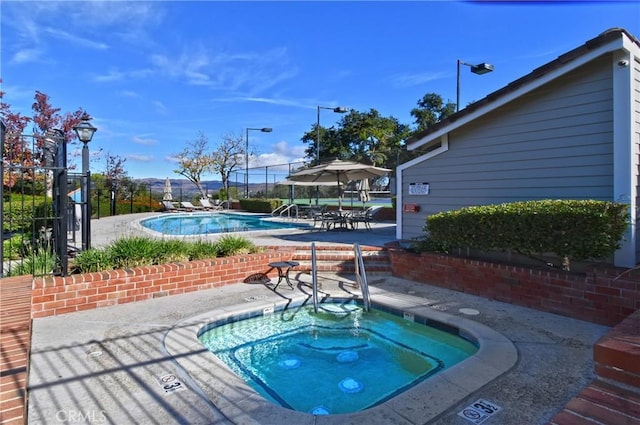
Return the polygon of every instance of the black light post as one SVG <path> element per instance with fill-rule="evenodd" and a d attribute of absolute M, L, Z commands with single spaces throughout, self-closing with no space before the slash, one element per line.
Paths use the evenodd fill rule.
<path fill-rule="evenodd" d="M 345 113 L 349 110 L 345 107 L 329 107 L 317 106 L 317 112 L 316 135 L 316 165 L 319 165 L 321 161 L 320 148 L 320 109 L 326 109 L 331 110 L 335 113 Z M 316 206 L 319 202 L 319 186 L 316 186 Z"/>
<path fill-rule="evenodd" d="M 4 253 L 3 249 L 4 233 L 4 213 L 3 215 L 4 209 L 4 195 L 3 190 L 4 182 L 3 180 L 1 185 L 0 183 L 0 253 L 0 278 L 4 277 Z M 0 120 L 0 178 L 4 179 L 4 162 L 5 140 L 6 126 L 4 121 Z"/>
<path fill-rule="evenodd" d="M 471 68 L 471 72 L 478 75 L 482 75 L 493 71 L 494 69 L 493 65 L 486 63 L 481 63 L 476 65 L 470 64 L 460 60 L 457 60 L 457 88 L 456 107 L 456 111 L 459 111 L 460 97 L 460 66 L 463 65 L 469 66 Z"/>
<path fill-rule="evenodd" d="M 245 199 L 249 197 L 249 175 L 248 177 L 249 169 L 249 130 L 255 130 L 263 132 L 272 132 L 274 129 L 266 127 L 264 128 L 246 128 L 245 147 Z"/>
<path fill-rule="evenodd" d="M 79 140 L 83 143 L 82 154 L 82 181 L 81 190 L 82 214 L 81 220 L 82 222 L 82 250 L 90 249 L 91 241 L 90 225 L 91 215 L 91 209 L 90 192 L 91 180 L 89 166 L 89 152 L 88 145 L 97 129 L 90 124 L 91 117 L 85 113 L 80 124 L 73 128 Z"/>

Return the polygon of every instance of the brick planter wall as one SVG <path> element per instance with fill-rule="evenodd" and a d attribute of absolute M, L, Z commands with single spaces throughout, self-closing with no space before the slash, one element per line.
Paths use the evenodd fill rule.
<path fill-rule="evenodd" d="M 423 282 L 458 291 L 592 322 L 609 326 L 614 326 L 640 308 L 640 269 L 627 272 L 622 269 L 591 269 L 586 273 L 574 273 L 558 271 L 549 271 L 429 253 L 414 254 L 398 248 L 389 247 L 393 275 L 415 281 Z"/>
<path fill-rule="evenodd" d="M 293 248 L 281 248 L 276 250 L 262 253 L 170 264 L 74 275 L 63 277 L 47 277 L 35 279 L 33 283 L 31 318 L 37 318 L 96 308 L 207 289 L 241 282 L 247 277 L 255 273 L 264 273 L 270 276 L 277 276 L 277 270 L 268 267 L 269 262 L 292 260 Z"/>
<path fill-rule="evenodd" d="M 591 417 L 594 409 L 601 409 L 605 406 L 616 411 L 633 414 L 632 404 L 637 403 L 640 386 L 640 270 L 590 268 L 586 273 L 556 272 L 428 253 L 415 254 L 390 246 L 388 248 L 393 275 L 404 278 L 488 298 L 614 327 L 594 345 L 594 360 L 597 379 L 549 423 L 573 423 L 581 417 Z M 598 380 L 608 383 L 615 397 L 603 393 Z M 569 415 L 570 421 L 561 420 Z M 585 397 L 592 402 L 584 402 Z M 593 394 L 599 395 L 593 400 Z M 567 409 L 574 413 L 568 414 Z"/>
<path fill-rule="evenodd" d="M 640 309 L 620 323 L 612 329 L 598 341 L 594 347 L 594 354 L 595 370 L 598 377 L 607 381 L 613 381 L 622 383 L 633 387 L 640 388 Z"/>

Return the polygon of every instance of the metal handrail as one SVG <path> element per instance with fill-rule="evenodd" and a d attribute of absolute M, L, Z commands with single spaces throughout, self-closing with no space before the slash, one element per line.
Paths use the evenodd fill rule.
<path fill-rule="evenodd" d="M 311 257 L 312 279 L 312 298 L 314 310 L 316 314 L 318 311 L 318 288 L 317 269 L 316 254 L 315 241 L 311 245 Z"/>
<path fill-rule="evenodd" d="M 282 216 L 285 212 L 289 213 L 287 215 L 290 219 L 291 217 L 291 209 L 295 210 L 295 217 L 297 220 L 298 216 L 298 208 L 297 204 L 292 203 L 294 204 L 284 204 L 278 207 L 271 212 L 271 216 L 275 216 L 277 212 L 279 216 Z"/>
<path fill-rule="evenodd" d="M 362 255 L 359 243 L 355 242 L 354 245 L 354 256 L 355 268 L 356 280 L 361 291 L 363 299 L 364 307 L 365 311 L 369 312 L 370 308 L 370 295 L 367 278 Z"/>

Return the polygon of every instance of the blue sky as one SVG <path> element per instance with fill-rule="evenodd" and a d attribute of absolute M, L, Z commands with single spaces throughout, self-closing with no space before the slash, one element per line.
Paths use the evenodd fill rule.
<path fill-rule="evenodd" d="M 623 27 L 640 38 L 640 2 L 465 2 L 461 1 L 383 2 L 318 2 L 126 1 L 104 2 L 74 1 L 1 1 L 1 64 L 2 90 L 13 111 L 30 116 L 36 89 L 49 95 L 53 105 L 68 113 L 82 107 L 94 117 L 93 124 L 99 129 L 90 146 L 126 158 L 126 170 L 132 178 L 177 178 L 172 156 L 202 132 L 214 147 L 225 134 L 244 137 L 246 127 L 273 127 L 273 133 L 250 132 L 249 141 L 256 154 L 250 166 L 281 164 L 302 160 L 305 146 L 299 139 L 315 124 L 317 107 L 343 106 L 361 111 L 373 109 L 411 125 L 410 111 L 425 93 L 439 93 L 445 100 L 456 102 L 456 61 L 493 63 L 496 71 L 478 77 L 463 66 L 461 78 L 461 107 L 483 97 L 612 27 Z M 342 116 L 322 109 L 321 126 L 334 125 Z M 93 171 L 104 172 L 104 162 L 97 158 L 92 163 Z M 205 179 L 220 179 L 213 174 Z"/>

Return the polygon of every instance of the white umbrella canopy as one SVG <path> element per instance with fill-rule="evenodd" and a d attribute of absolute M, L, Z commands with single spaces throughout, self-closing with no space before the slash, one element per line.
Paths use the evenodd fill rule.
<path fill-rule="evenodd" d="M 359 180 L 382 176 L 390 172 L 390 169 L 383 168 L 351 161 L 345 161 L 337 159 L 335 160 L 312 167 L 290 174 L 286 179 L 290 181 L 307 182 L 317 185 L 328 182 L 335 182 L 336 185 L 340 183 L 346 184 L 350 180 Z M 339 204 L 339 208 L 341 211 L 342 203 L 342 191 L 340 191 Z"/>
<path fill-rule="evenodd" d="M 390 169 L 383 168 L 351 161 L 345 161 L 336 159 L 335 160 L 312 167 L 291 174 L 286 178 L 291 181 L 310 182 L 317 184 L 324 182 L 339 182 L 346 183 L 351 180 L 359 180 L 382 176 L 390 172 Z"/>
<path fill-rule="evenodd" d="M 171 183 L 168 177 L 167 177 L 165 181 L 165 184 L 163 194 L 163 201 L 172 201 L 172 190 Z"/>
<path fill-rule="evenodd" d="M 286 180 L 282 180 L 284 181 L 277 182 L 276 185 L 282 185 L 305 186 L 332 186 L 343 185 L 343 183 L 341 182 L 336 181 L 324 182 L 314 182 L 300 181 Z"/>

